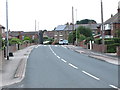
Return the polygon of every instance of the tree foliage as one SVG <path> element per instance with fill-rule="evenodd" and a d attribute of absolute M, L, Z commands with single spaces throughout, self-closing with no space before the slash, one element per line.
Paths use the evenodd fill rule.
<path fill-rule="evenodd" d="M 80 34 L 84 35 L 86 37 L 91 37 L 92 35 L 92 30 L 90 28 L 86 28 L 86 27 L 81 26 L 77 28 L 77 32 Z"/>
<path fill-rule="evenodd" d="M 21 44 L 23 42 L 19 39 L 17 38 L 14 38 L 10 39 L 9 43 L 12 44 Z"/>
<path fill-rule="evenodd" d="M 86 19 L 84 19 L 80 21 L 76 21 L 76 24 L 87 24 L 98 23 L 94 20 Z"/>
<path fill-rule="evenodd" d="M 89 40 L 93 40 L 92 31 L 90 28 L 86 28 L 86 27 L 81 26 L 79 27 L 74 31 L 70 33 L 68 39 L 69 43 L 73 43 L 73 45 L 76 40 L 76 37 L 77 36 L 78 41 L 82 41 L 86 39 L 88 43 Z M 76 35 L 76 31 L 77 31 L 77 35 Z"/>

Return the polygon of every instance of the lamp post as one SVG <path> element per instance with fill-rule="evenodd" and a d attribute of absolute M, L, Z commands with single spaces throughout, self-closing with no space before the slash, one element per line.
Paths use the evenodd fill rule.
<path fill-rule="evenodd" d="M 7 32 L 6 36 L 7 40 L 6 38 L 7 42 L 7 60 L 9 60 L 9 44 L 8 35 L 9 37 L 8 30 L 8 0 L 6 0 L 6 26 Z"/>

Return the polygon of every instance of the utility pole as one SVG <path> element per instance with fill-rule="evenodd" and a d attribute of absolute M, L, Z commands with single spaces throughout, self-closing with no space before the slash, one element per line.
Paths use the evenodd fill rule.
<path fill-rule="evenodd" d="M 7 32 L 6 36 L 7 40 L 6 38 L 7 42 L 7 60 L 9 60 L 9 43 L 8 36 L 9 38 L 8 29 L 8 0 L 6 0 L 6 26 Z"/>
<path fill-rule="evenodd" d="M 77 24 L 78 23 L 75 24 L 76 34 L 76 46 L 77 44 L 77 27 L 76 29 Z M 77 23 L 77 8 L 76 10 L 76 21 Z"/>
<path fill-rule="evenodd" d="M 72 5 L 72 29 L 74 32 L 74 9 Z M 74 36 L 73 38 L 73 46 L 74 44 Z"/>
<path fill-rule="evenodd" d="M 104 29 L 103 16 L 103 4 L 102 0 L 101 1 L 101 16 L 102 28 L 102 46 L 103 44 L 102 48 L 102 52 L 104 52 Z"/>
<path fill-rule="evenodd" d="M 35 21 L 35 32 L 36 30 L 36 19 Z"/>

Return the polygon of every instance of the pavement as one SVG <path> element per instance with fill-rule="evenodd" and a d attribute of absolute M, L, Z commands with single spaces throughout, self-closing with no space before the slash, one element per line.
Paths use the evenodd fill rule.
<path fill-rule="evenodd" d="M 20 82 L 24 79 L 25 75 L 26 66 L 28 57 L 29 57 L 29 55 L 34 48 L 35 47 L 38 45 L 34 45 L 29 47 L 28 47 L 24 49 L 18 51 L 12 54 L 15 56 L 11 57 L 10 56 L 10 60 L 5 60 L 4 64 L 3 62 L 3 67 L 1 72 L 0 70 L 0 88 L 1 86 L 0 90 L 3 86 L 5 86 L 13 84 Z M 103 60 L 109 63 L 115 64 L 116 65 L 120 65 L 120 63 L 118 63 L 120 59 L 116 56 L 112 54 L 112 55 L 105 54 L 101 53 L 94 52 L 90 50 L 84 49 L 83 48 L 71 45 L 65 45 L 63 46 L 69 49 L 76 51 L 74 52 L 85 54 L 89 56 L 90 57 L 95 58 L 99 60 Z"/>
<path fill-rule="evenodd" d="M 29 56 L 29 55 L 32 50 L 36 45 L 32 45 L 34 46 L 30 46 L 24 49 L 22 49 L 13 53 L 14 56 L 13 57 L 9 57 L 9 60 L 7 60 L 5 59 L 4 63 L 2 65 L 2 70 L 0 70 L 0 88 L 1 90 L 3 86 L 5 86 L 20 82 L 22 81 L 25 75 L 25 70 L 27 62 L 27 60 Z"/>
<path fill-rule="evenodd" d="M 67 48 L 72 50 L 78 53 L 80 53 L 88 55 L 88 56 L 96 59 L 105 61 L 112 64 L 119 65 L 120 65 L 120 57 L 118 57 L 116 53 L 104 53 L 96 52 L 91 50 L 85 49 L 81 47 L 72 45 L 68 45 L 64 46 L 67 47 Z"/>

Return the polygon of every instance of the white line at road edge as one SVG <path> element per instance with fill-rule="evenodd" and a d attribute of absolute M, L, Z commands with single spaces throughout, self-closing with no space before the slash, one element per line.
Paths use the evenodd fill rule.
<path fill-rule="evenodd" d="M 119 88 L 113 85 L 109 85 L 110 87 L 120 90 Z"/>
<path fill-rule="evenodd" d="M 66 63 L 67 61 L 63 59 L 61 59 L 62 61 Z"/>
<path fill-rule="evenodd" d="M 69 64 L 70 66 L 76 69 L 77 69 L 79 68 L 74 65 L 70 63 Z"/>
<path fill-rule="evenodd" d="M 83 73 L 97 80 L 101 80 L 100 79 L 94 76 L 89 73 L 85 72 L 87 71 L 82 71 Z"/>

